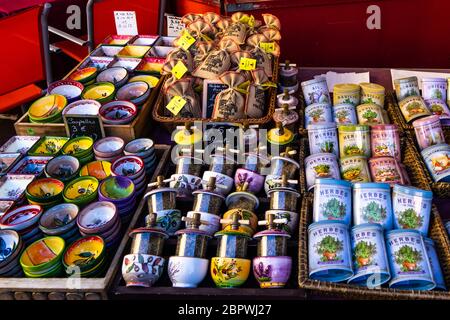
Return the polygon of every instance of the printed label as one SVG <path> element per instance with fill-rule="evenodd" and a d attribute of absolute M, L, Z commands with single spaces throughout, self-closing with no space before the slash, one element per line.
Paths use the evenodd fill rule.
<path fill-rule="evenodd" d="M 351 189 L 348 187 L 337 185 L 324 185 L 320 184 L 315 186 L 314 193 L 314 222 L 326 220 L 334 220 L 341 221 L 349 225 L 351 220 L 352 211 L 351 200 Z"/>
<path fill-rule="evenodd" d="M 187 102 L 183 97 L 179 96 L 174 96 L 171 100 L 167 105 L 166 108 L 176 116 L 186 104 Z"/>
<path fill-rule="evenodd" d="M 239 69 L 248 71 L 255 70 L 256 68 L 256 63 L 257 63 L 256 59 L 241 57 L 239 64 Z"/>
<path fill-rule="evenodd" d="M 381 230 L 375 228 L 371 229 L 368 228 L 359 230 L 357 229 L 352 231 L 352 241 L 353 265 L 357 275 L 363 275 L 370 274 L 374 272 L 382 272 L 389 273 L 389 268 L 388 266 L 386 249 L 383 234 Z"/>
<path fill-rule="evenodd" d="M 337 135 L 336 128 L 330 128 L 326 129 L 308 130 L 309 144 L 311 154 L 322 153 L 332 153 L 337 156 L 339 155 L 338 150 L 338 140 Z"/>
<path fill-rule="evenodd" d="M 392 210 L 390 190 L 364 189 L 354 189 L 353 196 L 354 194 L 353 200 L 354 204 L 353 208 L 355 213 L 354 218 L 354 224 L 359 225 L 365 223 L 374 223 L 382 225 L 385 229 L 391 229 L 392 225 Z"/>
<path fill-rule="evenodd" d="M 429 218 L 431 210 L 432 200 L 423 198 L 418 196 L 413 196 L 393 191 L 393 209 L 395 217 L 394 224 L 397 229 L 414 229 L 420 231 L 425 235 L 428 231 L 428 223 L 426 223 L 425 218 Z"/>

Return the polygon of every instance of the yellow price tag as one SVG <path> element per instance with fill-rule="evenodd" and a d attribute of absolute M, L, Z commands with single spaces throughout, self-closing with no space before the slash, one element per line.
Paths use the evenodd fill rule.
<path fill-rule="evenodd" d="M 181 79 L 183 76 L 188 70 L 187 68 L 181 60 L 179 61 L 178 61 L 176 65 L 172 68 L 172 73 L 175 77 L 177 79 Z"/>
<path fill-rule="evenodd" d="M 179 45 L 183 50 L 187 51 L 192 44 L 196 41 L 189 33 L 189 32 L 185 30 L 179 40 Z"/>
<path fill-rule="evenodd" d="M 242 57 L 240 60 L 239 67 L 240 70 L 244 70 L 248 71 L 255 70 L 256 68 L 256 63 L 257 63 L 256 59 L 254 59 Z"/>
<path fill-rule="evenodd" d="M 254 27 L 255 19 L 253 15 L 251 15 L 248 21 L 248 24 L 250 27 Z"/>
<path fill-rule="evenodd" d="M 259 44 L 260 48 L 266 52 L 267 53 L 271 53 L 275 51 L 275 43 L 273 42 L 260 42 Z"/>
<path fill-rule="evenodd" d="M 183 97 L 179 96 L 174 96 L 171 100 L 167 105 L 166 108 L 176 116 L 185 105 L 187 102 Z"/>

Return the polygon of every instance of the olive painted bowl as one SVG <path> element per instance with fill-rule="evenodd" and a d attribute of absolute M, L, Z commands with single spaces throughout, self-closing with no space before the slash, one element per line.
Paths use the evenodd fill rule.
<path fill-rule="evenodd" d="M 81 137 L 73 138 L 66 143 L 62 149 L 62 154 L 67 155 L 71 155 L 79 159 L 85 158 L 87 155 L 88 157 L 91 152 L 94 144 L 93 138 L 87 136 L 83 136 Z"/>
<path fill-rule="evenodd" d="M 99 140 L 94 144 L 94 152 L 96 156 L 103 158 L 112 158 L 122 154 L 124 147 L 125 143 L 124 140 L 118 137 L 107 137 Z"/>
<path fill-rule="evenodd" d="M 80 166 L 79 160 L 75 157 L 67 155 L 63 155 L 54 158 L 49 161 L 46 165 L 44 169 L 45 175 L 50 178 L 54 178 L 59 180 L 63 182 L 67 182 L 77 176 Z"/>
<path fill-rule="evenodd" d="M 0 229 L 9 229 L 17 231 L 21 231 L 31 227 L 35 225 L 39 220 L 42 214 L 43 210 L 40 205 L 25 205 L 17 208 L 4 214 L 0 219 Z"/>
<path fill-rule="evenodd" d="M 88 271 L 92 269 L 101 262 L 105 255 L 105 244 L 103 239 L 99 236 L 95 235 L 90 236 L 82 237 L 68 246 L 63 255 L 62 261 L 65 268 L 67 274 L 71 274 L 78 268 L 81 273 Z"/>
<path fill-rule="evenodd" d="M 125 155 L 133 155 L 138 156 L 144 159 L 144 161 L 154 155 L 154 144 L 153 140 L 146 138 L 139 138 L 141 139 L 137 139 L 133 140 L 126 144 L 124 151 Z"/>
<path fill-rule="evenodd" d="M 79 99 L 84 88 L 83 84 L 79 82 L 71 80 L 60 80 L 50 84 L 47 90 L 48 94 L 59 94 L 65 96 L 69 103 Z"/>
<path fill-rule="evenodd" d="M 67 103 L 67 99 L 63 95 L 55 94 L 51 94 L 53 95 L 48 95 L 41 98 L 32 103 L 28 110 L 29 119 L 35 122 L 43 123 L 55 121 L 61 117 L 62 110 L 66 107 Z"/>
<path fill-rule="evenodd" d="M 22 254 L 20 259 L 20 263 L 24 271 L 30 273 L 44 273 L 56 265 L 60 264 L 62 255 L 64 251 L 65 246 L 65 242 L 62 238 L 54 236 L 50 236 L 38 240 L 34 242 L 26 248 Z"/>
<path fill-rule="evenodd" d="M 126 68 L 120 67 L 113 67 L 104 70 L 97 75 L 96 82 L 99 83 L 104 82 L 108 82 L 114 84 L 116 88 L 118 88 L 124 85 L 128 80 L 128 72 Z"/>
<path fill-rule="evenodd" d="M 62 193 L 64 189 L 64 183 L 59 180 L 51 178 L 42 178 L 32 181 L 26 188 L 25 192 L 27 199 L 37 203 L 43 204 L 43 205 L 54 202 L 58 200 L 62 200 Z"/>
<path fill-rule="evenodd" d="M 79 212 L 79 209 L 77 205 L 68 203 L 63 203 L 55 206 L 45 211 L 42 215 L 39 221 L 39 227 L 44 234 L 51 235 L 62 235 L 70 230 L 75 227 L 76 223 L 76 218 Z"/>
<path fill-rule="evenodd" d="M 6 266 L 17 257 L 21 248 L 22 244 L 19 234 L 13 230 L 0 230 L 0 241 L 2 245 L 2 250 L 0 256 L 0 268 L 2 269 Z"/>
<path fill-rule="evenodd" d="M 145 171 L 144 163 L 142 159 L 136 156 L 124 156 L 119 158 L 112 163 L 111 169 L 114 175 L 127 177 L 134 181 L 134 180 L 139 178 L 144 175 Z"/>
<path fill-rule="evenodd" d="M 77 81 L 85 85 L 89 84 L 94 81 L 98 71 L 97 68 L 93 67 L 89 67 L 85 68 L 79 69 L 70 74 L 68 78 L 71 80 Z"/>
<path fill-rule="evenodd" d="M 81 95 L 83 99 L 95 100 L 102 104 L 108 103 L 109 102 L 113 100 L 114 96 L 116 90 L 114 84 L 113 84 L 109 82 L 98 82 L 87 87 L 83 90 L 82 95 Z"/>
<path fill-rule="evenodd" d="M 69 104 L 63 111 L 62 114 L 65 115 L 98 115 L 101 105 L 98 101 L 92 100 L 79 100 Z"/>
<path fill-rule="evenodd" d="M 116 100 L 122 100 L 129 101 L 133 103 L 138 106 L 142 104 L 146 101 L 150 94 L 151 89 L 147 83 L 142 81 L 138 81 L 136 82 L 132 82 L 125 85 L 118 90 L 116 96 Z"/>
<path fill-rule="evenodd" d="M 135 195 L 135 186 L 132 180 L 126 177 L 118 176 L 111 176 L 101 182 L 99 188 L 99 199 L 113 202 L 115 204 L 119 205 L 124 204 L 130 201 Z"/>
<path fill-rule="evenodd" d="M 113 203 L 105 201 L 99 201 L 91 204 L 84 208 L 80 213 L 77 218 L 77 224 L 81 232 L 88 234 L 97 234 L 102 233 L 106 231 L 115 226 L 118 220 L 118 214 L 116 206 Z"/>
<path fill-rule="evenodd" d="M 88 176 L 84 176 L 74 180 L 67 184 L 63 192 L 63 197 L 66 203 L 73 203 L 79 206 L 85 205 L 93 201 L 97 198 L 99 182 L 95 177 Z"/>
<path fill-rule="evenodd" d="M 111 176 L 111 163 L 107 161 L 93 161 L 83 166 L 80 171 L 80 176 L 91 176 L 96 178 L 100 181 L 104 180 L 105 179 L 110 176 Z"/>
<path fill-rule="evenodd" d="M 104 124 L 110 124 L 121 125 L 131 123 L 135 118 L 137 114 L 137 107 L 132 103 L 128 101 L 113 101 L 104 105 L 100 108 L 99 113 Z"/>
<path fill-rule="evenodd" d="M 247 259 L 237 258 L 213 257 L 211 260 L 211 264 L 210 268 L 211 276 L 216 286 L 220 288 L 230 288 L 239 287 L 245 283 L 248 278 L 250 272 L 251 266 L 251 260 Z"/>

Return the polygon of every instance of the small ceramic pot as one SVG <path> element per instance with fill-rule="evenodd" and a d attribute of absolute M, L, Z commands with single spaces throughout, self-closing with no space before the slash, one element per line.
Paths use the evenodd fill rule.
<path fill-rule="evenodd" d="M 211 276 L 216 286 L 220 288 L 234 288 L 239 287 L 245 283 L 248 278 L 250 271 L 251 264 L 251 260 L 247 259 L 234 258 L 222 257 L 213 257 L 211 260 L 211 266 L 210 268 Z"/>
<path fill-rule="evenodd" d="M 181 227 L 181 221 L 182 214 L 180 210 L 174 209 L 170 209 L 166 210 L 163 210 L 157 211 L 158 216 L 157 219 L 157 226 L 161 228 L 166 231 L 169 235 L 174 235 L 177 230 Z"/>
<path fill-rule="evenodd" d="M 284 210 L 267 210 L 265 213 L 265 220 L 267 220 L 270 213 L 275 215 L 275 219 L 286 219 L 287 223 L 279 226 L 281 229 L 287 232 L 292 235 L 293 235 L 295 231 L 298 227 L 299 215 L 297 212 Z"/>
<path fill-rule="evenodd" d="M 53 178 L 58 179 L 63 182 L 69 181 L 76 177 L 80 168 L 80 164 L 78 159 L 72 156 L 59 156 L 50 160 L 46 165 L 44 171 L 46 176 Z"/>
<path fill-rule="evenodd" d="M 194 191 L 199 190 L 202 186 L 202 179 L 197 176 L 186 174 L 174 174 L 170 177 L 173 181 L 170 182 L 170 188 L 173 188 L 177 190 L 177 197 L 191 199 Z"/>
<path fill-rule="evenodd" d="M 263 189 L 265 180 L 265 177 L 255 172 L 242 168 L 238 168 L 236 172 L 234 179 L 236 189 L 241 188 L 246 182 L 248 185 L 247 191 L 253 193 L 253 194 L 257 194 Z"/>
<path fill-rule="evenodd" d="M 220 217 L 217 215 L 204 212 L 194 211 L 190 211 L 186 214 L 188 218 L 194 218 L 194 214 L 197 213 L 201 214 L 200 215 L 200 220 L 205 221 L 208 223 L 207 225 L 203 224 L 201 224 L 198 229 L 206 232 L 211 236 L 215 234 L 220 228 Z"/>
<path fill-rule="evenodd" d="M 270 209 L 277 210 L 297 211 L 297 205 L 298 199 L 301 195 L 296 191 L 291 189 L 285 188 L 276 188 L 269 191 L 268 195 L 270 199 Z"/>
<path fill-rule="evenodd" d="M 99 112 L 103 123 L 110 124 L 119 125 L 128 124 L 132 122 L 135 118 L 137 114 L 137 107 L 132 103 L 128 101 L 112 101 L 100 107 Z"/>
<path fill-rule="evenodd" d="M 142 105 L 146 101 L 150 94 L 151 89 L 147 83 L 142 81 L 135 82 L 129 83 L 122 87 L 117 91 L 116 98 L 118 100 L 122 100 L 129 101 L 133 103 L 138 106 Z"/>
<path fill-rule="evenodd" d="M 169 277 L 172 283 L 173 287 L 191 288 L 195 288 L 202 282 L 206 275 L 208 271 L 209 264 L 209 260 L 200 258 L 193 257 L 175 256 L 169 257 L 168 270 Z"/>
<path fill-rule="evenodd" d="M 241 209 L 254 212 L 258 207 L 259 205 L 259 201 L 257 197 L 252 194 L 248 192 L 237 191 L 239 192 L 234 192 L 227 196 L 226 200 L 225 202 L 229 210 L 236 209 Z"/>
<path fill-rule="evenodd" d="M 205 171 L 203 175 L 203 180 L 202 184 L 204 189 L 206 189 L 207 185 L 207 181 L 209 181 L 210 177 L 215 177 L 216 179 L 216 187 L 214 191 L 223 195 L 227 195 L 231 190 L 234 184 L 234 182 L 233 178 L 223 174 L 211 171 Z"/>
<path fill-rule="evenodd" d="M 232 178 L 235 168 L 236 165 L 234 160 L 230 158 L 224 157 L 220 155 L 213 155 L 211 156 L 212 160 L 209 169 L 209 171 L 225 175 Z"/>
<path fill-rule="evenodd" d="M 215 215 L 220 215 L 220 210 L 223 202 L 225 198 L 224 196 L 218 193 L 210 191 L 204 190 L 194 191 L 193 194 L 194 198 L 193 211 L 203 212 Z"/>
<path fill-rule="evenodd" d="M 180 156 L 176 159 L 177 163 L 175 173 L 176 174 L 186 174 L 199 177 L 201 174 L 204 163 L 203 160 L 196 158 L 188 156 Z"/>
<path fill-rule="evenodd" d="M 245 225 L 240 225 L 238 229 L 241 232 L 251 237 L 256 231 L 258 223 L 258 219 L 256 215 L 252 212 L 247 210 L 239 209 L 231 209 L 224 213 L 223 218 L 224 219 L 231 219 L 234 214 L 237 214 L 241 220 L 242 219 L 249 220 L 250 222 L 249 226 Z M 226 231 L 232 230 L 231 229 L 232 225 L 229 223 L 223 223 L 222 225 L 222 229 Z"/>
<path fill-rule="evenodd" d="M 124 257 L 122 267 L 122 275 L 125 281 L 127 286 L 150 287 L 159 279 L 163 272 L 165 260 L 159 256 L 144 254 L 129 254 Z"/>
<path fill-rule="evenodd" d="M 281 288 L 285 286 L 289 279 L 291 273 L 292 265 L 292 258 L 288 256 L 268 256 L 266 257 L 255 257 L 253 260 L 253 273 L 259 284 L 261 288 Z"/>

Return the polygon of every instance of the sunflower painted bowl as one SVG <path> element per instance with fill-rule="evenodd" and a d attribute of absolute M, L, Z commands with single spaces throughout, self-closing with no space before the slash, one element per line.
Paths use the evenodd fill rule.
<path fill-rule="evenodd" d="M 93 146 L 94 142 L 92 138 L 87 136 L 83 136 L 81 137 L 73 138 L 66 143 L 62 149 L 62 153 L 65 155 L 71 155 L 79 159 L 88 156 L 92 151 Z"/>
<path fill-rule="evenodd" d="M 81 168 L 80 172 L 80 176 L 91 176 L 96 178 L 100 181 L 101 181 L 110 176 L 111 176 L 111 163 L 107 161 L 94 161 L 87 164 Z"/>
<path fill-rule="evenodd" d="M 93 67 L 87 67 L 85 68 L 79 69 L 73 72 L 69 77 L 70 80 L 78 81 L 84 85 L 89 85 L 93 83 L 94 82 L 98 72 L 97 68 Z"/>
<path fill-rule="evenodd" d="M 84 88 L 83 84 L 79 82 L 71 80 L 61 80 L 51 83 L 47 90 L 49 94 L 58 94 L 62 95 L 66 97 L 69 103 L 79 99 Z"/>
<path fill-rule="evenodd" d="M 44 123 L 56 121 L 61 119 L 62 110 L 66 107 L 67 103 L 67 99 L 63 95 L 55 94 L 51 94 L 43 97 L 33 102 L 28 111 L 28 114 L 31 121 L 40 123 Z"/>
<path fill-rule="evenodd" d="M 51 270 L 61 263 L 61 258 L 64 251 L 65 245 L 64 239 L 54 236 L 53 236 L 40 239 L 34 242 L 24 250 L 20 258 L 20 263 L 24 271 L 30 274 L 44 274 L 48 271 Z"/>
<path fill-rule="evenodd" d="M 99 199 L 101 200 L 110 201 L 118 205 L 127 203 L 132 200 L 135 195 L 135 186 L 131 179 L 126 177 L 118 176 L 112 176 L 102 181 L 99 187 Z"/>
<path fill-rule="evenodd" d="M 77 205 L 69 203 L 62 203 L 51 208 L 44 212 L 41 217 L 39 221 L 39 227 L 44 234 L 53 235 L 59 235 L 67 232 L 76 226 L 76 219 L 79 213 L 79 209 Z"/>
<path fill-rule="evenodd" d="M 83 176 L 72 181 L 66 186 L 63 193 L 63 197 L 66 202 L 75 204 L 79 206 L 83 206 L 93 201 L 97 198 L 97 192 L 99 184 L 98 180 L 94 177 L 88 176 Z"/>
<path fill-rule="evenodd" d="M 32 181 L 26 188 L 25 194 L 28 200 L 38 204 L 45 205 L 53 202 L 62 200 L 62 193 L 64 189 L 64 183 L 56 179 L 50 178 L 43 178 Z"/>
<path fill-rule="evenodd" d="M 81 273 L 91 270 L 96 266 L 101 263 L 105 255 L 105 244 L 102 238 L 98 236 L 94 235 L 92 236 L 87 236 L 77 240 L 69 246 L 67 248 L 63 256 L 62 261 L 67 273 L 72 274 L 75 268 L 79 268 Z"/>
<path fill-rule="evenodd" d="M 104 104 L 113 100 L 115 92 L 115 85 L 109 82 L 98 82 L 100 83 L 96 83 L 89 86 L 84 89 L 82 95 L 82 99 L 86 99 L 98 101 L 99 103 Z"/>
<path fill-rule="evenodd" d="M 54 156 L 58 154 L 62 148 L 70 139 L 66 137 L 46 136 L 40 138 L 36 144 L 28 151 L 28 156 Z"/>
<path fill-rule="evenodd" d="M 64 155 L 53 158 L 46 164 L 44 171 L 46 176 L 57 179 L 63 182 L 67 182 L 71 180 L 77 176 L 80 166 L 79 160 L 75 157 L 67 155 Z"/>

